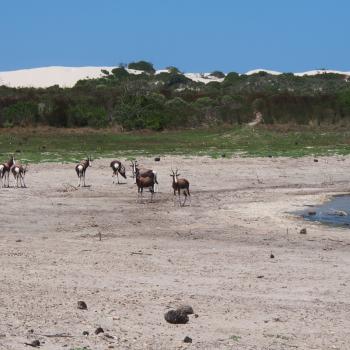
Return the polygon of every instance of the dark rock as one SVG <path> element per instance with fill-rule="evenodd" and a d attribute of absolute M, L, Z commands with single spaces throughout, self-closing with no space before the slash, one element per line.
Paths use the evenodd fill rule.
<path fill-rule="evenodd" d="M 18 242 L 18 243 L 23 241 L 21 239 L 17 239 L 16 242 Z"/>
<path fill-rule="evenodd" d="M 101 333 L 104 333 L 104 331 L 102 327 L 98 327 L 95 331 L 96 336 L 97 335 Z"/>
<path fill-rule="evenodd" d="M 176 310 L 171 310 L 166 313 L 165 313 L 164 317 L 167 322 L 174 324 L 186 324 L 189 320 L 188 315 L 180 311 Z"/>
<path fill-rule="evenodd" d="M 154 158 L 155 161 L 158 162 L 160 161 L 160 157 L 158 157 Z"/>
<path fill-rule="evenodd" d="M 257 278 L 262 279 L 260 278 L 264 278 L 264 275 L 258 275 Z"/>
<path fill-rule="evenodd" d="M 26 343 L 24 344 L 32 347 L 40 347 L 40 342 L 39 340 L 35 340 L 30 343 Z"/>
<path fill-rule="evenodd" d="M 275 255 L 274 257 L 274 254 L 271 253 L 270 256 L 271 259 L 274 259 Z"/>
<path fill-rule="evenodd" d="M 309 216 L 313 216 L 316 215 L 316 211 L 314 210 L 309 210 L 308 213 Z"/>
<path fill-rule="evenodd" d="M 300 230 L 300 234 L 307 234 L 307 232 L 306 228 L 304 228 Z"/>
<path fill-rule="evenodd" d="M 178 310 L 176 311 L 179 311 L 188 315 L 193 314 L 194 314 L 194 312 L 193 308 L 189 305 L 182 305 L 176 309 Z"/>
<path fill-rule="evenodd" d="M 114 339 L 115 338 L 111 335 L 107 333 L 104 334 L 105 337 L 110 339 Z"/>
<path fill-rule="evenodd" d="M 89 332 L 87 331 L 83 331 L 83 333 L 82 334 L 86 336 L 90 335 L 89 334 Z"/>
<path fill-rule="evenodd" d="M 318 159 L 314 159 L 314 162 L 318 162 Z"/>
<path fill-rule="evenodd" d="M 87 308 L 87 304 L 83 301 L 78 301 L 77 305 L 78 309 L 86 310 Z"/>
<path fill-rule="evenodd" d="M 194 314 L 194 317 L 197 318 L 200 316 L 198 314 Z"/>
<path fill-rule="evenodd" d="M 224 153 L 220 156 L 223 158 L 227 157 L 226 156 L 226 154 Z"/>
<path fill-rule="evenodd" d="M 186 336 L 183 341 L 186 343 L 192 343 L 192 338 L 191 338 L 187 336 Z"/>

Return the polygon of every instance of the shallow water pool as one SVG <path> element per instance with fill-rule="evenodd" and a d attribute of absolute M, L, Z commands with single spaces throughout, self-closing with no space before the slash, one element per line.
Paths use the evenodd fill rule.
<path fill-rule="evenodd" d="M 313 206 L 306 209 L 297 213 L 300 215 L 306 220 L 310 221 L 314 221 L 326 224 L 340 226 L 350 226 L 350 195 L 340 195 L 333 197 L 328 201 L 321 205 L 317 206 Z"/>

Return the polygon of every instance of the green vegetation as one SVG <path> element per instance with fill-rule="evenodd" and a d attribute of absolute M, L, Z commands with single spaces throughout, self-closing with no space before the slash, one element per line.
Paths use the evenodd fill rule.
<path fill-rule="evenodd" d="M 233 127 L 235 128 L 201 129 L 180 131 L 136 133 L 114 133 L 110 131 L 78 130 L 66 129 L 11 129 L 0 133 L 0 160 L 7 158 L 10 153 L 15 153 L 17 158 L 23 161 L 34 162 L 54 161 L 65 162 L 74 162 L 91 154 L 93 158 L 104 157 L 129 157 L 163 155 L 171 154 L 188 156 L 203 155 L 214 157 L 230 157 L 234 155 L 247 156 L 289 156 L 296 157 L 308 155 L 350 154 L 350 132 L 332 131 L 321 129 L 308 128 L 304 130 L 300 128 L 274 130 L 264 127 L 254 129 L 249 127 Z"/>
<path fill-rule="evenodd" d="M 350 82 L 349 77 L 337 74 L 322 74 L 314 76 L 299 77 L 289 73 L 274 76 L 264 72 L 247 76 L 231 72 L 225 76 L 219 70 L 210 74 L 225 79 L 221 82 L 200 83 L 190 80 L 175 67 L 170 66 L 167 72 L 156 74 L 152 63 L 141 61 L 128 64 L 128 68 L 140 70 L 140 74 L 129 74 L 123 64 L 109 72 L 103 69 L 101 78 L 81 80 L 72 88 L 62 88 L 54 86 L 45 89 L 0 87 L 0 128 L 36 126 L 109 128 L 118 128 L 123 131 L 147 129 L 157 131 L 208 127 L 206 128 L 230 127 L 245 124 L 253 120 L 256 112 L 262 112 L 264 125 L 287 124 L 322 126 L 347 124 L 350 117 Z"/>

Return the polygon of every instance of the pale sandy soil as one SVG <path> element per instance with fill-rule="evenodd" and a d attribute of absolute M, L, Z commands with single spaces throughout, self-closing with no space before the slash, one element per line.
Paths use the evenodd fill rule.
<path fill-rule="evenodd" d="M 138 204 L 136 188 L 130 177 L 125 185 L 113 186 L 108 159 L 95 161 L 87 173 L 87 181 L 91 187 L 69 192 L 64 192 L 64 183 L 77 184 L 74 165 L 52 164 L 32 165 L 27 175 L 28 189 L 1 189 L 0 278 L 0 349 L 25 349 L 24 343 L 39 339 L 43 349 L 73 349 L 85 346 L 91 349 L 287 349 L 350 349 L 350 231 L 302 221 L 288 213 L 325 200 L 326 195 L 348 191 L 350 187 L 350 158 L 335 157 L 323 158 L 316 164 L 312 158 L 292 159 L 213 159 L 165 157 L 159 164 L 150 159 L 143 160 L 144 164 L 154 168 L 159 172 L 160 192 L 153 203 Z M 191 184 L 193 205 L 182 208 L 174 205 L 170 188 L 170 166 L 178 167 Z M 164 319 L 164 313 L 170 308 L 183 303 L 192 305 L 199 318 L 191 317 L 187 325 L 170 325 Z M 98 325 L 114 338 L 93 334 Z M 77 310 L 77 300 L 85 300 L 89 310 Z M 192 345 L 181 342 L 186 335 L 193 339 Z M 72 337 L 47 337 L 63 333 Z M 300 229 L 306 227 L 307 235 L 299 234 Z M 89 336 L 82 336 L 83 331 L 91 332 Z M 102 235 L 102 242 L 97 238 L 100 231 Z"/>

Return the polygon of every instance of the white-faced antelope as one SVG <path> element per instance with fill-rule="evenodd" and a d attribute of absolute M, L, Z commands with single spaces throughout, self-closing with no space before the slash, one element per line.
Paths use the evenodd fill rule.
<path fill-rule="evenodd" d="M 9 187 L 9 175 L 11 168 L 15 165 L 15 161 L 14 156 L 10 156 L 12 157 L 6 162 L 2 164 L 0 164 L 0 179 L 1 187 Z M 7 186 L 6 184 L 7 181 Z"/>
<path fill-rule="evenodd" d="M 26 188 L 26 186 L 24 180 L 25 175 L 27 171 L 27 165 L 17 164 L 12 167 L 12 170 L 11 170 L 16 182 L 16 187 L 18 188 L 20 182 L 20 187 L 22 188 Z"/>
<path fill-rule="evenodd" d="M 78 187 L 81 186 L 81 185 L 83 181 L 83 187 L 86 187 L 85 181 L 85 177 L 86 169 L 90 166 L 92 166 L 92 160 L 90 156 L 87 159 L 83 160 L 78 164 L 76 165 L 75 169 L 79 180 L 78 185 Z"/>
<path fill-rule="evenodd" d="M 136 168 L 136 182 L 138 189 L 138 196 L 141 196 L 141 201 L 142 203 L 143 195 L 143 189 L 148 187 L 151 193 L 151 203 L 153 200 L 154 192 L 155 178 L 153 173 L 151 172 L 144 174 L 146 173 L 141 174 L 138 168 Z"/>
<path fill-rule="evenodd" d="M 115 182 L 115 176 L 117 176 L 117 180 L 118 184 L 120 183 L 118 174 L 119 174 L 126 179 L 126 175 L 125 168 L 120 161 L 116 160 L 115 160 L 110 163 L 110 167 L 112 168 L 113 172 L 112 176 L 113 178 L 113 185 Z"/>
<path fill-rule="evenodd" d="M 172 174 L 170 175 L 173 179 L 172 186 L 174 192 L 174 196 L 176 196 L 176 192 L 177 192 L 179 200 L 180 206 L 184 206 L 188 195 L 190 200 L 189 182 L 188 180 L 183 178 L 179 178 L 179 174 L 177 169 L 175 173 L 172 169 Z M 181 203 L 181 197 L 180 199 L 181 191 L 185 197 L 184 201 L 185 202 Z"/>

